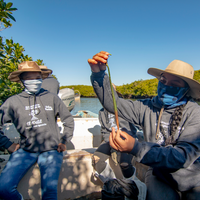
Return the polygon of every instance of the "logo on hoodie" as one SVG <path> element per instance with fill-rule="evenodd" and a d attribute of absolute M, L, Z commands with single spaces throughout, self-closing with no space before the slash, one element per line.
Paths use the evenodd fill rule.
<path fill-rule="evenodd" d="M 34 116 L 37 115 L 38 115 L 40 111 L 38 110 L 40 109 L 35 109 L 37 110 L 31 110 L 31 112 L 32 113 L 28 114 L 32 116 L 31 122 L 33 120 L 37 120 L 38 118 Z"/>
<path fill-rule="evenodd" d="M 45 110 L 52 110 L 54 109 L 50 106 L 45 106 Z"/>
<path fill-rule="evenodd" d="M 114 115 L 110 113 L 108 113 L 108 117 L 111 130 L 113 126 L 115 129 L 117 129 L 117 126 L 115 120 L 115 115 Z"/>
<path fill-rule="evenodd" d="M 48 125 L 45 123 L 43 123 L 42 119 L 38 119 L 40 118 L 39 113 L 40 115 L 40 106 L 41 108 L 40 104 L 34 104 L 36 105 L 25 106 L 25 110 L 29 110 L 30 114 L 29 112 L 29 116 L 31 116 L 31 120 L 27 122 L 26 123 L 26 127 L 27 125 L 26 129 L 30 129 L 32 127 L 36 128 L 39 127 Z"/>

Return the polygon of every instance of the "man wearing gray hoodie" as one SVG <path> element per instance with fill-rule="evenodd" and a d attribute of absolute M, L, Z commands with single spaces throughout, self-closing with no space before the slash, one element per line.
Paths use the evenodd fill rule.
<path fill-rule="evenodd" d="M 200 107 L 192 98 L 200 98 L 200 84 L 193 79 L 194 71 L 193 67 L 187 63 L 179 60 L 173 60 L 165 70 L 153 68 L 148 68 L 148 73 L 158 78 L 159 82 L 157 90 L 158 95 L 152 99 L 139 100 L 135 101 L 121 99 L 115 94 L 119 118 L 120 116 L 129 122 L 140 126 L 143 130 L 145 142 L 140 142 L 125 132 L 118 130 L 112 129 L 109 140 L 111 147 L 121 152 L 127 152 L 135 156 L 138 162 L 150 166 L 146 176 L 145 182 L 147 186 L 147 200 L 200 199 L 200 175 L 199 171 L 200 167 Z M 92 70 L 91 80 L 94 90 L 105 109 L 114 114 L 114 109 L 109 80 L 107 74 L 105 73 L 107 60 L 110 53 L 102 51 L 93 56 L 93 58 L 88 60 Z"/>
<path fill-rule="evenodd" d="M 36 63 L 32 61 L 25 61 L 18 65 L 18 70 L 11 73 L 9 77 L 10 80 L 16 82 L 22 82 L 25 88 L 23 92 L 8 98 L 0 108 L 0 125 L 11 121 L 14 124 L 20 135 L 20 147 L 18 150 L 11 154 L 10 159 L 0 175 L 0 198 L 7 200 L 20 200 L 24 198 L 22 196 L 17 190 L 18 183 L 32 165 L 37 162 L 39 166 L 41 175 L 41 179 L 42 199 L 57 199 L 57 185 L 63 157 L 63 153 L 66 149 L 66 143 L 70 141 L 73 135 L 74 121 L 72 116 L 65 105 L 57 95 L 41 88 L 42 80 L 48 76 L 50 72 L 48 71 L 42 71 Z M 64 128 L 63 134 L 60 137 L 60 132 L 57 123 L 58 114 L 63 124 Z"/>

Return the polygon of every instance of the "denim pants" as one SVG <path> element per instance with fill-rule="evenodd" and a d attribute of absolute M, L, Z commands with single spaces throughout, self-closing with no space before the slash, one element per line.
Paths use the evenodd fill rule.
<path fill-rule="evenodd" d="M 10 158 L 7 164 L 0 175 L 0 198 L 7 200 L 21 200 L 21 194 L 17 190 L 18 184 L 22 178 L 30 168 L 32 166 L 37 162 L 40 168 L 41 180 L 42 200 L 57 200 L 57 185 L 63 158 L 63 152 L 59 153 L 57 150 L 53 150 L 45 152 L 39 153 L 32 153 L 22 150 L 24 149 L 20 149 L 15 152 L 11 154 Z"/>

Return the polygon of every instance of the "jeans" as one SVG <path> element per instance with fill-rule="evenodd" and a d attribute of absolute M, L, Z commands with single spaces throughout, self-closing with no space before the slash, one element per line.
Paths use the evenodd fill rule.
<path fill-rule="evenodd" d="M 63 152 L 59 153 L 57 150 L 53 150 L 45 152 L 39 153 L 32 153 L 22 150 L 24 149 L 20 149 L 15 152 L 11 154 L 10 158 L 7 164 L 0 175 L 0 198 L 7 200 L 21 200 L 21 196 L 17 189 L 18 184 L 22 178 L 30 168 L 33 165 L 37 162 L 40 168 L 41 180 L 42 200 L 57 200 L 57 185 L 63 158 Z"/>

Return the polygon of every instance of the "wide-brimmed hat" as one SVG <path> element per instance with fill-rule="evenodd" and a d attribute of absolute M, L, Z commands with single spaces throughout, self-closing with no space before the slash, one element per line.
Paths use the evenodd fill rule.
<path fill-rule="evenodd" d="M 47 66 L 41 65 L 39 66 L 42 71 L 49 71 L 50 73 L 50 75 L 53 71 L 52 70 L 47 68 Z"/>
<path fill-rule="evenodd" d="M 43 79 L 47 78 L 50 73 L 50 71 L 42 71 L 39 67 L 37 63 L 33 61 L 25 61 L 21 63 L 18 66 L 18 70 L 11 73 L 8 78 L 9 78 L 10 81 L 16 82 L 20 82 L 20 74 L 24 73 L 25 72 L 41 72 L 42 78 Z"/>
<path fill-rule="evenodd" d="M 152 75 L 159 79 L 162 73 L 168 73 L 176 76 L 180 78 L 186 82 L 189 85 L 190 89 L 187 95 L 197 99 L 200 98 L 200 83 L 193 79 L 194 74 L 194 70 L 192 66 L 189 64 L 180 60 L 173 60 L 167 67 L 165 70 L 163 70 L 155 68 L 149 68 L 147 72 Z"/>

